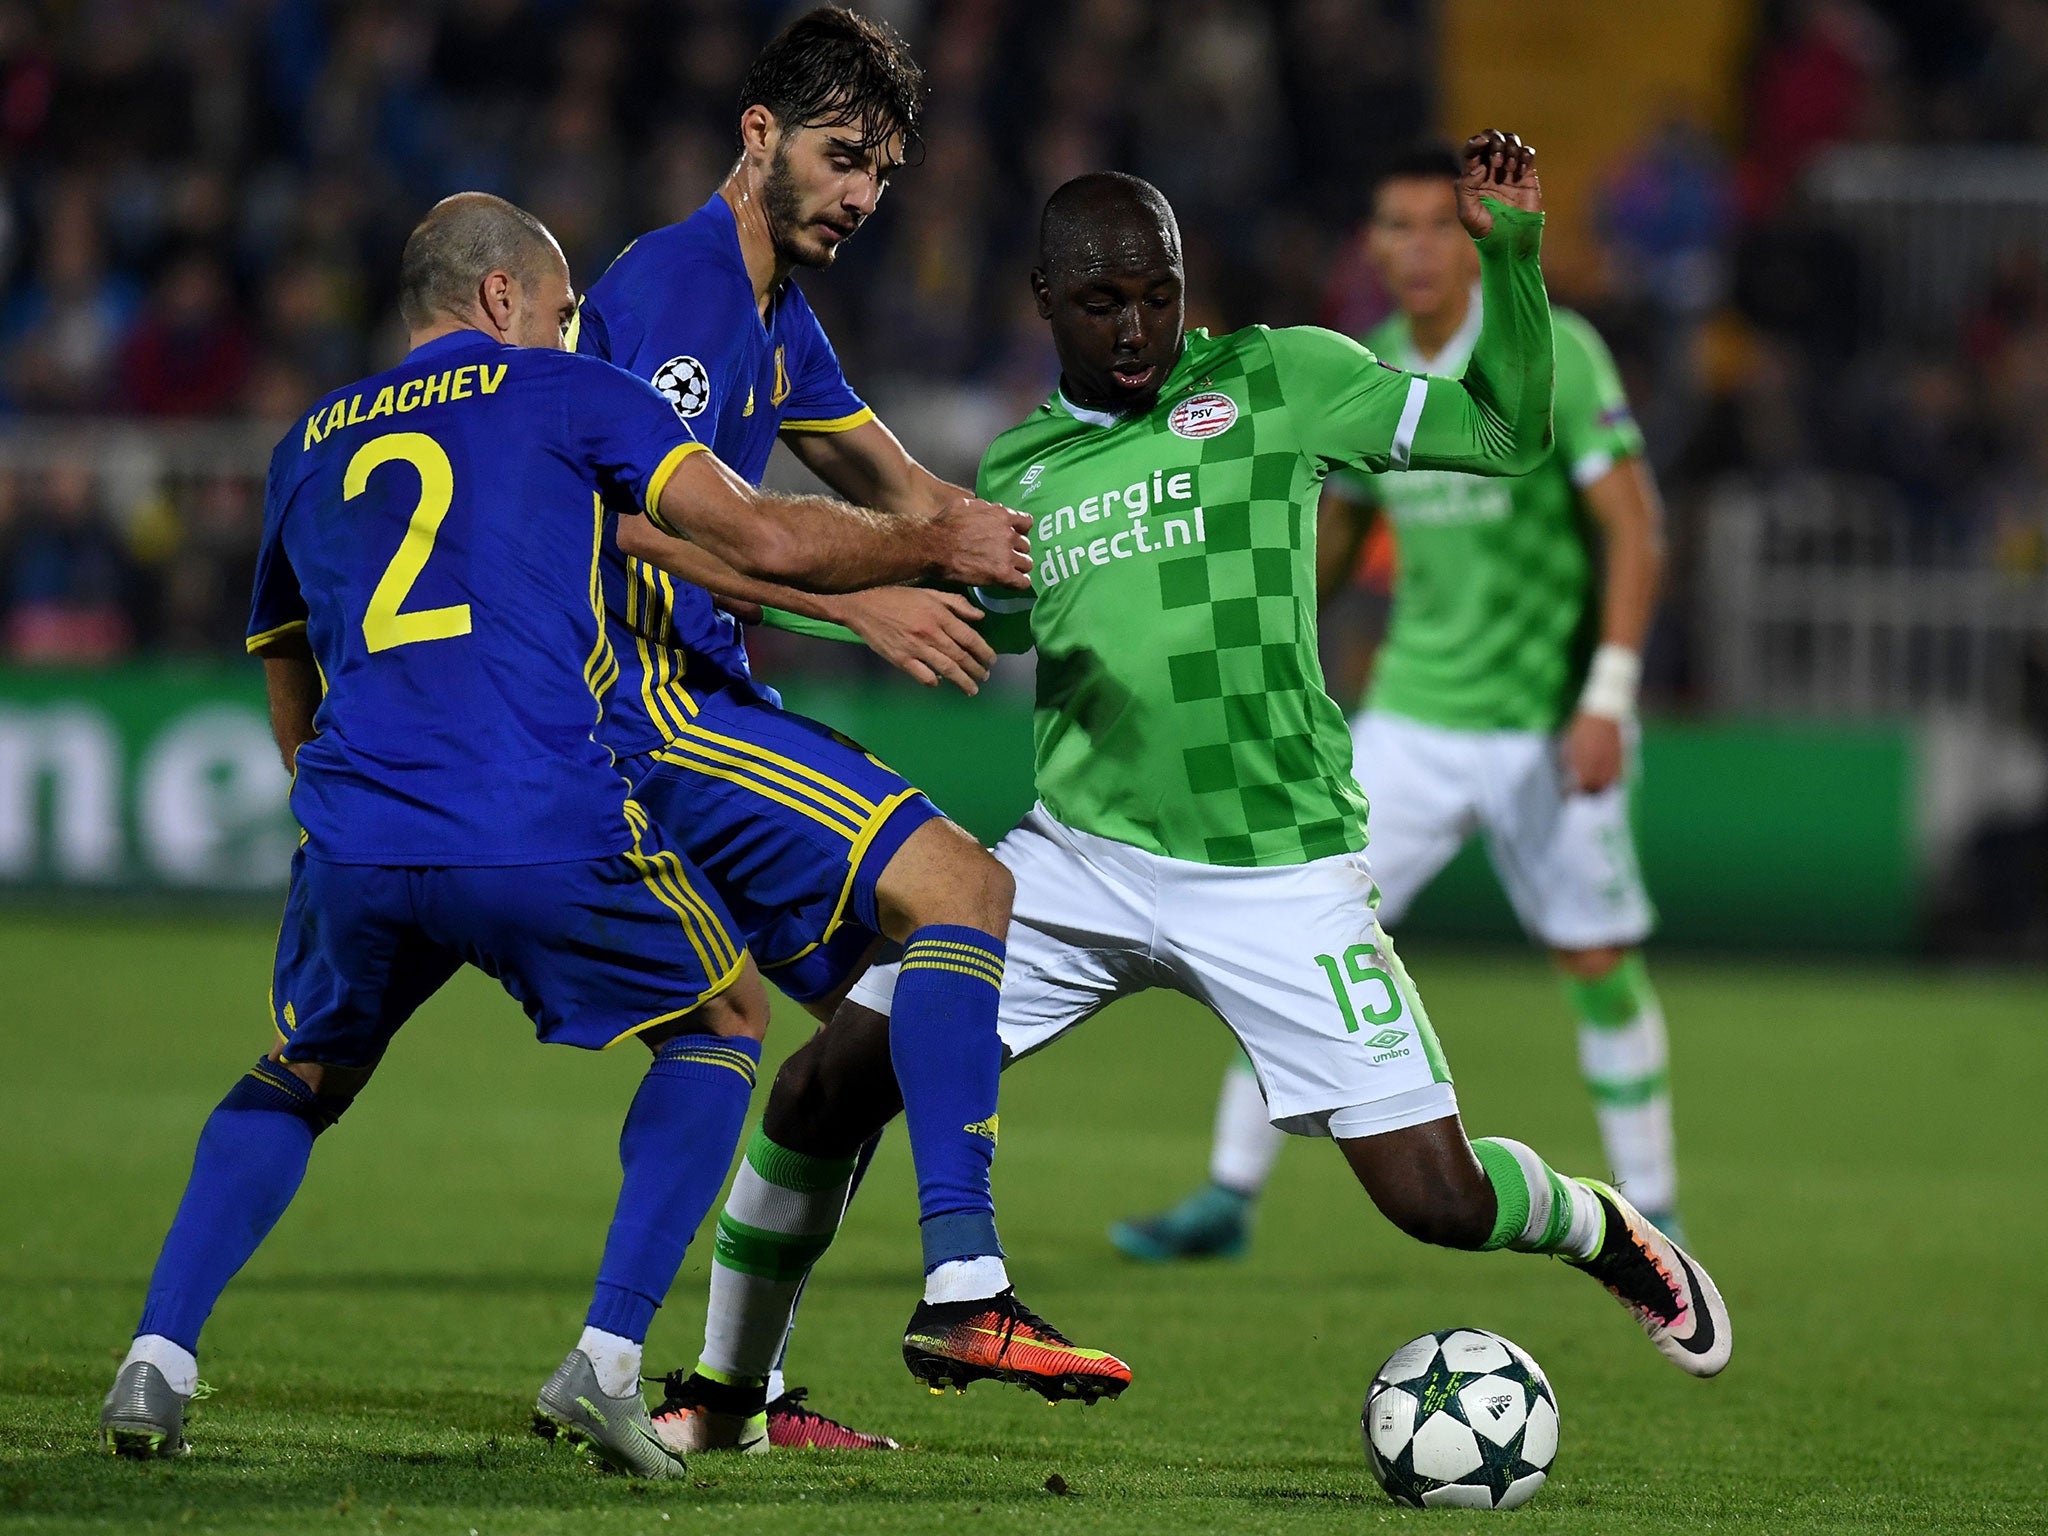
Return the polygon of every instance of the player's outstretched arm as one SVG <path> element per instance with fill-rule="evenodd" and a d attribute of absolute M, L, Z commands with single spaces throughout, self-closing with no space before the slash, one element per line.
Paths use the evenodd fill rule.
<path fill-rule="evenodd" d="M 922 684 L 933 687 L 946 680 L 972 696 L 988 675 L 994 654 L 974 629 L 981 611 L 955 593 L 896 585 L 843 594 L 817 594 L 743 574 L 702 546 L 663 533 L 644 518 L 626 518 L 618 526 L 621 551 L 707 590 L 745 621 L 765 621 L 790 631 L 865 645 Z"/>
<path fill-rule="evenodd" d="M 922 581 L 1028 590 L 1030 585 L 1029 518 L 997 505 L 963 496 L 928 514 L 891 516 L 822 497 L 772 495 L 753 488 L 709 452 L 695 452 L 682 459 L 662 489 L 658 519 L 742 573 L 812 592 L 837 592 Z"/>
<path fill-rule="evenodd" d="M 1455 389 L 1436 382 L 1429 389 L 1415 433 L 1408 467 L 1512 475 L 1534 470 L 1549 446 L 1554 363 L 1550 312 L 1540 266 L 1542 203 L 1534 150 L 1513 135 L 1491 130 L 1469 138 L 1463 149 L 1464 171 L 1458 190 L 1459 216 L 1480 250 L 1483 325 L 1462 380 Z"/>

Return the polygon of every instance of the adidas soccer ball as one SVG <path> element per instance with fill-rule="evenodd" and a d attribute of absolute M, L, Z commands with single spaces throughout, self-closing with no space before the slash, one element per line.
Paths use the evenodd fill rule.
<path fill-rule="evenodd" d="M 1365 1400 L 1361 1426 L 1366 1454 L 1377 1481 L 1396 1502 L 1414 1507 L 1513 1508 L 1530 1500 L 1544 1483 L 1558 1444 L 1559 1422 L 1556 1400 L 1543 1371 L 1527 1353 L 1507 1339 L 1484 1330 L 1464 1328 L 1423 1335 L 1402 1346 L 1379 1368 Z"/>

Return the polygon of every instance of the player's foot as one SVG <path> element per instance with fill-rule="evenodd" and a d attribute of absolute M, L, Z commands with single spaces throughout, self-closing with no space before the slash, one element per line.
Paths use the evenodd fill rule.
<path fill-rule="evenodd" d="M 1602 1201 L 1607 1221 L 1601 1246 L 1591 1259 L 1567 1261 L 1596 1278 L 1631 1312 L 1660 1353 L 1690 1375 L 1709 1378 L 1725 1368 L 1733 1346 L 1729 1313 L 1712 1279 L 1692 1257 L 1610 1186 L 1584 1179 Z"/>
<path fill-rule="evenodd" d="M 1211 1257 L 1232 1258 L 1243 1256 L 1249 1246 L 1253 1201 L 1242 1193 L 1211 1182 L 1162 1213 L 1115 1223 L 1110 1229 L 1111 1242 L 1128 1257 L 1146 1263 L 1166 1263 L 1184 1259 Z"/>
<path fill-rule="evenodd" d="M 617 1470 L 636 1477 L 664 1479 L 684 1476 L 685 1462 L 657 1436 L 637 1387 L 626 1396 L 612 1397 L 601 1389 L 592 1363 L 581 1350 L 572 1350 L 540 1391 L 534 1415 L 535 1433 L 579 1447 Z"/>
<path fill-rule="evenodd" d="M 998 1380 L 1039 1392 L 1051 1402 L 1074 1397 L 1086 1403 L 1120 1395 L 1132 1377 L 1126 1364 L 1105 1352 L 1078 1347 L 1017 1300 L 1014 1290 L 1007 1288 L 992 1298 L 964 1302 L 920 1303 L 906 1331 L 902 1353 L 911 1372 L 937 1392 L 949 1384 L 962 1391 L 975 1381 Z"/>
<path fill-rule="evenodd" d="M 1674 1207 L 1658 1210 L 1643 1210 L 1643 1216 L 1672 1242 L 1681 1246 L 1687 1243 L 1688 1239 L 1682 1219 Z"/>
<path fill-rule="evenodd" d="M 664 1444 L 678 1454 L 724 1451 L 763 1455 L 771 1449 L 771 1427 L 762 1387 L 748 1388 L 717 1381 L 695 1372 L 675 1371 L 660 1379 L 666 1392 L 651 1421 Z"/>
<path fill-rule="evenodd" d="M 856 1430 L 806 1406 L 807 1388 L 791 1388 L 766 1406 L 768 1440 L 778 1449 L 880 1450 L 893 1451 L 902 1449 L 898 1441 L 886 1435 Z"/>
<path fill-rule="evenodd" d="M 189 1455 L 191 1447 L 183 1435 L 184 1413 L 193 1398 L 175 1391 L 157 1366 L 143 1359 L 126 1363 L 103 1400 L 100 1418 L 101 1438 L 109 1454 L 137 1459 L 177 1458 Z"/>

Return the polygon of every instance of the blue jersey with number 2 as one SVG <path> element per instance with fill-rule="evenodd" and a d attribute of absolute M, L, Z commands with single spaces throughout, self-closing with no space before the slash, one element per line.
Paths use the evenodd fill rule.
<path fill-rule="evenodd" d="M 417 347 L 398 366 L 327 397 L 278 446 L 270 465 L 249 648 L 303 627 L 326 684 L 313 739 L 300 749 L 291 803 L 313 855 L 330 862 L 393 865 L 512 865 L 594 858 L 629 848 L 625 784 L 594 734 L 601 695 L 618 671 L 603 628 L 597 555 L 608 515 L 648 508 L 684 455 L 703 447 L 654 388 L 603 362 L 559 351 L 507 347 L 475 331 L 459 331 Z"/>

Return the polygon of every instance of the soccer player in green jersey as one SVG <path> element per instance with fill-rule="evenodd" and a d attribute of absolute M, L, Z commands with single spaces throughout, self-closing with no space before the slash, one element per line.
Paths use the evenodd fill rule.
<path fill-rule="evenodd" d="M 1436 472 L 1333 476 L 1323 502 L 1320 560 L 1325 598 L 1346 578 L 1374 515 L 1392 518 L 1399 552 L 1390 632 L 1377 657 L 1367 706 L 1353 721 L 1356 773 L 1372 804 L 1371 839 L 1381 924 L 1396 929 L 1410 905 L 1475 830 L 1483 830 L 1493 865 L 1526 931 L 1550 949 L 1579 1026 L 1579 1057 L 1616 1185 L 1664 1231 L 1675 1231 L 1676 1179 L 1664 1020 L 1637 949 L 1654 921 L 1633 851 L 1626 766 L 1633 754 L 1635 690 L 1661 566 L 1658 499 L 1613 361 L 1595 331 L 1576 313 L 1555 311 L 1554 444 L 1535 471 L 1509 479 Z M 1422 146 L 1388 165 L 1374 192 L 1367 248 L 1398 310 L 1365 339 L 1375 353 L 1415 370 L 1454 376 L 1466 366 L 1484 315 L 1473 248 L 1457 221 L 1458 156 L 1449 146 Z M 1131 1257 L 1155 1261 L 1244 1251 L 1254 1203 L 1281 1145 L 1247 1061 L 1229 1071 L 1218 1107 L 1209 1183 L 1164 1213 L 1114 1226 L 1111 1238 Z"/>
<path fill-rule="evenodd" d="M 1541 464 L 1550 440 L 1552 324 L 1540 272 L 1540 193 L 1529 149 L 1495 133 L 1466 144 L 1458 211 L 1476 246 L 1486 317 L 1461 380 L 1403 372 L 1328 330 L 1251 328 L 1222 337 L 1187 330 L 1178 226 L 1158 190 L 1129 176 L 1085 175 L 1055 191 L 1045 210 L 1034 287 L 1062 365 L 1056 395 L 987 451 L 977 489 L 1034 517 L 1035 596 L 990 606 L 993 643 L 1039 651 L 1036 778 L 1041 802 L 996 850 L 1016 881 L 1015 918 L 999 996 L 1008 1059 L 1039 1051 L 1119 997 L 1158 986 L 1184 992 L 1217 1012 L 1251 1055 L 1273 1121 L 1296 1134 L 1332 1137 L 1376 1206 L 1410 1235 L 1444 1246 L 1557 1254 L 1592 1274 L 1625 1305 L 1661 1353 L 1692 1375 L 1717 1374 L 1730 1355 L 1729 1317 L 1706 1273 L 1611 1187 L 1559 1175 L 1521 1142 L 1465 1136 L 1447 1068 L 1420 999 L 1374 917 L 1362 796 L 1342 715 L 1324 691 L 1315 647 L 1316 500 L 1329 470 L 1433 469 L 1519 475 Z M 897 1109 L 887 1033 L 897 967 L 879 966 L 779 1073 L 749 1163 L 781 1182 L 740 1224 L 721 1217 L 717 1264 L 746 1266 L 711 1310 L 700 1374 L 758 1374 L 781 1347 L 797 1290 L 839 1225 L 855 1152 Z M 921 1307 L 903 1346 L 912 1370 L 934 1386 L 1009 1378 L 1042 1335 L 971 1304 Z M 740 1443 L 739 1427 L 697 1443 Z M 1077 1396 L 1121 1387 L 1075 1381 Z"/>

